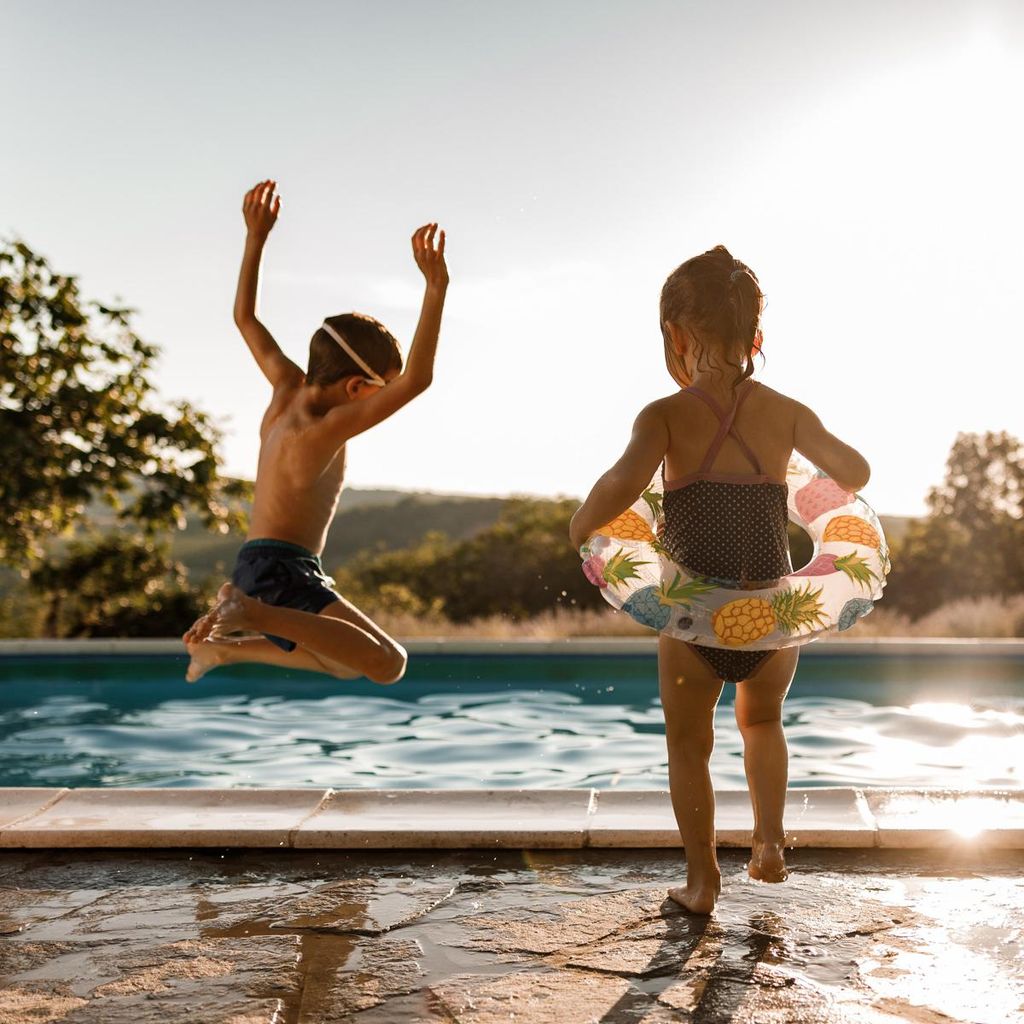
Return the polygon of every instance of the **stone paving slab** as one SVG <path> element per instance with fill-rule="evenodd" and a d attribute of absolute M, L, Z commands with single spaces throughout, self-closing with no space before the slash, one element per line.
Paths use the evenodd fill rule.
<path fill-rule="evenodd" d="M 7 828 L 20 819 L 42 811 L 69 791 L 65 789 L 60 789 L 25 787 L 16 787 L 12 788 L 0 788 L 0 828 Z"/>
<path fill-rule="evenodd" d="M 790 879 L 774 886 L 749 880 L 741 850 L 722 850 L 722 896 L 712 916 L 690 916 L 666 894 L 683 880 L 684 865 L 676 850 L 541 850 L 537 851 L 174 851 L 0 850 L 0 1024 L 174 1024 L 547 1024 L 1021 1024 L 1024 1001 L 1024 966 L 1018 945 L 1024 928 L 1024 854 L 1012 851 L 797 850 L 790 856 Z"/>
<path fill-rule="evenodd" d="M 592 790 L 482 790 L 444 791 L 440 790 L 384 791 L 350 790 L 331 792 L 318 811 L 297 829 L 294 845 L 298 848 L 519 848 L 582 848 L 585 844 Z"/>
<path fill-rule="evenodd" d="M 795 847 L 870 847 L 876 845 L 876 826 L 860 791 L 846 788 L 821 788 L 817 789 L 793 789 L 788 792 L 785 818 L 791 845 Z M 604 790 L 595 792 L 595 808 L 590 820 L 588 845 L 598 847 L 680 847 L 681 841 L 667 791 L 626 791 Z M 716 793 L 716 839 L 719 846 L 749 847 L 753 821 L 749 795 L 744 791 L 722 791 Z"/>
<path fill-rule="evenodd" d="M 82 789 L 66 790 L 36 813 L 22 816 L 12 824 L 0 829 L 0 847 L 179 847 L 183 846 L 290 847 L 292 834 L 307 816 L 315 811 L 325 796 L 325 791 L 313 789 L 199 789 L 177 790 L 153 789 Z M 0 790 L 0 807 L 5 807 L 9 790 Z"/>

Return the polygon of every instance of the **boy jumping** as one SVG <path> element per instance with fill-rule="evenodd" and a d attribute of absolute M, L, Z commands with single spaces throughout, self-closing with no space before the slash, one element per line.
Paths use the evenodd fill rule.
<path fill-rule="evenodd" d="M 364 675 L 382 685 L 400 680 L 408 659 L 403 647 L 333 589 L 333 582 L 323 572 L 319 557 L 342 490 L 347 440 L 380 423 L 430 386 L 448 278 L 444 231 L 429 223 L 412 235 L 413 255 L 426 283 L 421 313 L 404 371 L 398 342 L 377 319 L 353 312 L 327 318 L 312 336 L 306 372 L 289 359 L 256 315 L 261 253 L 281 207 L 275 181 L 265 180 L 246 193 L 243 206 L 247 235 L 234 308 L 234 321 L 274 392 L 260 427 L 261 444 L 249 534 L 238 555 L 231 582 L 221 586 L 215 606 L 182 636 L 191 657 L 186 679 L 194 682 L 210 669 L 226 663 L 255 662 L 331 674 L 341 679 Z M 265 638 L 223 639 L 239 631 L 259 631 Z"/>

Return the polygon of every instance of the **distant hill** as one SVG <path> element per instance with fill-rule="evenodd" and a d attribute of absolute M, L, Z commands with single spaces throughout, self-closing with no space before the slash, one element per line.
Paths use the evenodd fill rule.
<path fill-rule="evenodd" d="M 365 550 L 394 550 L 414 545 L 431 531 L 439 531 L 456 540 L 470 537 L 496 522 L 509 498 L 473 497 L 385 490 L 351 490 L 344 493 L 341 507 L 331 526 L 322 560 L 329 573 Z M 187 529 L 172 540 L 172 552 L 191 572 L 201 576 L 229 571 L 242 538 L 234 535 L 213 535 L 196 523 L 190 523 Z M 889 543 L 896 544 L 901 540 L 913 519 L 905 516 L 880 516 Z"/>
<path fill-rule="evenodd" d="M 439 531 L 456 540 L 470 537 L 496 522 L 508 499 L 496 497 L 472 497 L 401 491 L 351 489 L 343 494 L 341 506 L 331 525 L 322 559 L 329 573 L 366 549 L 396 549 L 413 545 L 431 531 Z M 201 576 L 229 571 L 242 539 L 239 535 L 214 535 L 191 520 L 186 529 L 172 539 L 172 552 L 191 572 Z"/>
<path fill-rule="evenodd" d="M 414 545 L 431 531 L 439 531 L 456 540 L 470 537 L 492 525 L 499 517 L 509 498 L 458 495 L 379 488 L 346 488 L 329 533 L 322 560 L 329 574 L 365 550 L 397 549 Z M 172 554 L 197 578 L 226 574 L 230 569 L 243 538 L 234 534 L 221 535 L 209 532 L 198 522 L 190 518 L 186 529 L 172 536 Z M 914 517 L 881 515 L 880 520 L 890 543 L 900 543 Z M 115 522 L 114 513 L 104 505 L 96 505 L 88 511 L 94 523 L 101 528 L 112 528 Z M 8 591 L 17 580 L 14 572 L 0 569 L 0 595 Z"/>

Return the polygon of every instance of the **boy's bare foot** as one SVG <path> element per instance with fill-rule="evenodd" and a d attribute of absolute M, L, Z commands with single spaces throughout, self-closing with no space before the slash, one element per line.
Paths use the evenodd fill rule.
<path fill-rule="evenodd" d="M 691 913 L 703 915 L 710 914 L 715 908 L 721 889 L 721 883 L 720 878 L 697 884 L 688 882 L 686 886 L 673 888 L 668 891 L 669 897 L 675 902 Z"/>
<path fill-rule="evenodd" d="M 213 624 L 211 613 L 206 613 L 198 618 L 182 637 L 182 641 L 188 646 L 198 643 L 204 640 L 208 637 Z"/>
<path fill-rule="evenodd" d="M 248 607 L 252 600 L 241 590 L 230 583 L 225 583 L 218 592 L 217 601 L 209 616 L 212 621 L 208 635 L 215 638 L 224 637 L 229 634 L 251 629 L 252 625 L 249 620 Z"/>
<path fill-rule="evenodd" d="M 751 849 L 751 859 L 747 866 L 749 878 L 769 883 L 780 883 L 786 880 L 788 876 L 784 855 L 785 840 L 769 842 L 754 836 L 752 840 Z"/>
<path fill-rule="evenodd" d="M 208 672 L 223 662 L 224 658 L 224 649 L 227 645 L 208 640 L 191 643 L 185 641 L 190 657 L 190 662 L 186 674 L 186 681 L 191 682 L 196 682 Z"/>

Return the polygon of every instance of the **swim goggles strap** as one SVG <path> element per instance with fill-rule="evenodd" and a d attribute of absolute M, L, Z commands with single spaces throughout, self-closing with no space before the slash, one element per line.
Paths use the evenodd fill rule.
<path fill-rule="evenodd" d="M 342 349 L 364 372 L 369 381 L 382 388 L 387 382 L 362 359 L 339 333 L 324 321 L 322 327 Z"/>

